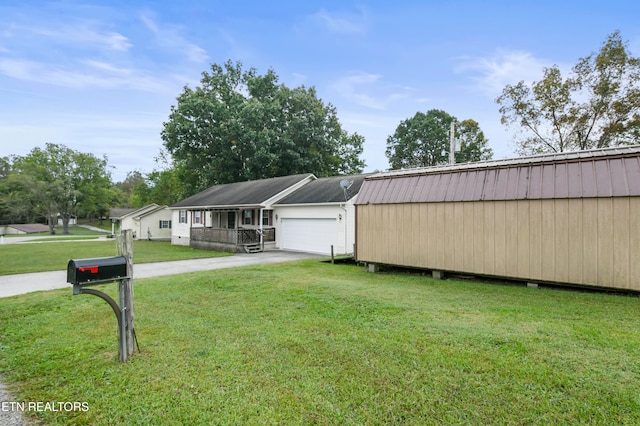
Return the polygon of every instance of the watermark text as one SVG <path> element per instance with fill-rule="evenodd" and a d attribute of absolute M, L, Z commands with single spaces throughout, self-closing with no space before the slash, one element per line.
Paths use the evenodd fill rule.
<path fill-rule="evenodd" d="M 89 411 L 89 406 L 88 402 L 74 401 L 67 401 L 63 402 L 57 401 L 0 401 L 0 412 L 44 412 L 48 411 L 55 412 L 84 412 Z"/>

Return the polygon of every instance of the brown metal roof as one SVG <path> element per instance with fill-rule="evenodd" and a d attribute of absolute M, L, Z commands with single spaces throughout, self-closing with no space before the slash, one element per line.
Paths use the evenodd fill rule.
<path fill-rule="evenodd" d="M 26 234 L 44 232 L 50 231 L 48 225 L 40 224 L 10 224 L 8 226 Z"/>
<path fill-rule="evenodd" d="M 387 172 L 366 178 L 356 204 L 382 204 L 416 202 L 444 202 L 467 201 L 610 197 L 640 196 L 640 145 L 579 152 L 536 156 L 507 160 L 499 160 Z"/>

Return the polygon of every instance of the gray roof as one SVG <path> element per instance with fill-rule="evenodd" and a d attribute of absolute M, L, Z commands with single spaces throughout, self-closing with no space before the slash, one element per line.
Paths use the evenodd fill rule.
<path fill-rule="evenodd" d="M 311 182 L 279 201 L 277 205 L 309 204 L 320 203 L 341 203 L 345 202 L 345 192 L 340 185 L 340 181 L 344 179 L 352 183 L 346 192 L 346 196 L 347 200 L 357 195 L 366 176 L 370 176 L 370 174 L 360 174 L 362 175 L 340 176 L 320 178 Z"/>
<path fill-rule="evenodd" d="M 141 217 L 162 209 L 166 208 L 168 206 L 161 206 L 155 203 L 152 203 L 139 208 L 114 208 L 110 209 L 109 214 L 109 219 L 117 219 L 122 220 L 126 216 L 130 215 L 136 217 Z"/>
<path fill-rule="evenodd" d="M 542 199 L 640 196 L 640 146 L 633 146 L 569 153 L 533 156 L 509 160 L 497 160 L 382 173 L 366 178 L 356 204 L 380 204 L 422 202 L 437 202 Z"/>
<path fill-rule="evenodd" d="M 118 219 L 131 213 L 137 210 L 139 210 L 135 208 L 111 208 L 109 211 L 109 218 L 112 219 Z"/>
<path fill-rule="evenodd" d="M 314 178 L 313 174 L 300 174 L 273 178 L 258 180 L 216 185 L 183 200 L 171 206 L 171 208 L 192 207 L 205 207 L 209 208 L 218 207 L 240 207 L 259 206 L 273 197 L 287 189 L 309 178 Z"/>

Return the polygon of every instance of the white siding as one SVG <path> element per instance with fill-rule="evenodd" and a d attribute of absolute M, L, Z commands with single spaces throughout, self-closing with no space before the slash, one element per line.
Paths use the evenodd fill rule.
<path fill-rule="evenodd" d="M 171 210 L 165 208 L 157 210 L 151 213 L 147 213 L 140 216 L 127 216 L 123 218 L 120 228 L 123 230 L 128 229 L 133 231 L 135 240 L 136 239 L 170 240 L 172 236 L 172 228 L 160 228 L 160 220 L 167 221 L 171 220 L 173 225 Z"/>
<path fill-rule="evenodd" d="M 172 210 L 172 222 L 171 243 L 175 245 L 183 245 L 188 246 L 190 242 L 190 212 L 187 212 L 187 223 L 179 223 L 180 215 L 180 210 L 176 209 L 177 210 Z"/>

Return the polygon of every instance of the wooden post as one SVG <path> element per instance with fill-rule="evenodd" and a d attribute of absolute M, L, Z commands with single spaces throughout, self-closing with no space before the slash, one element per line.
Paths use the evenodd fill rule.
<path fill-rule="evenodd" d="M 121 295 L 120 306 L 123 311 L 124 326 L 126 339 L 126 349 L 124 362 L 128 356 L 132 356 L 134 352 L 135 337 L 134 332 L 134 299 L 133 276 L 133 239 L 131 230 L 123 230 L 118 237 L 117 244 L 118 255 L 125 256 L 127 264 L 127 279 L 121 281 L 122 288 Z"/>
<path fill-rule="evenodd" d="M 331 263 L 333 264 L 335 263 L 334 256 L 334 247 L 335 246 L 331 245 Z"/>

